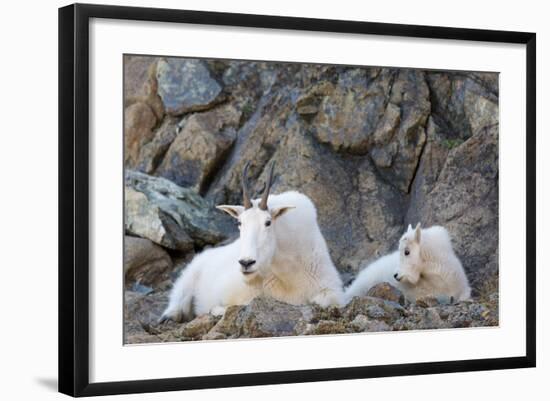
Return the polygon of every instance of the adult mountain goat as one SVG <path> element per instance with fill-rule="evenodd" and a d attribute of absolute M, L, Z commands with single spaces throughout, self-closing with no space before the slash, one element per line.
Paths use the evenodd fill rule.
<path fill-rule="evenodd" d="M 354 297 L 366 294 L 369 289 L 380 282 L 388 282 L 401 290 L 408 300 L 413 301 L 419 298 L 429 296 L 447 296 L 456 301 L 469 299 L 471 290 L 465 273 L 460 261 L 454 253 L 448 231 L 439 225 L 422 230 L 419 223 L 414 230 L 410 225 L 400 240 L 398 250 L 375 261 L 361 272 L 353 283 L 346 289 L 345 294 L 346 302 Z"/>
<path fill-rule="evenodd" d="M 326 243 L 318 226 L 315 206 L 307 196 L 294 191 L 269 196 L 273 172 L 272 163 L 261 199 L 250 199 L 247 183 L 248 162 L 243 171 L 243 206 L 223 205 L 217 207 L 238 220 L 240 237 L 231 244 L 207 250 L 196 256 L 180 275 L 171 292 L 169 304 L 161 319 L 183 320 L 205 313 L 222 314 L 227 306 L 247 304 L 257 295 L 264 294 L 290 304 L 316 303 L 322 306 L 339 305 L 343 302 L 342 281 L 330 257 Z"/>

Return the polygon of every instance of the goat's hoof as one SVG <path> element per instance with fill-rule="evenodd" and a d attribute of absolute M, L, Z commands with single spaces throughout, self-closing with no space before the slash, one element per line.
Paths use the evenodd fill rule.
<path fill-rule="evenodd" d="M 157 324 L 160 325 L 164 323 L 166 323 L 170 321 L 173 321 L 173 318 L 167 315 L 163 315 L 158 319 Z"/>

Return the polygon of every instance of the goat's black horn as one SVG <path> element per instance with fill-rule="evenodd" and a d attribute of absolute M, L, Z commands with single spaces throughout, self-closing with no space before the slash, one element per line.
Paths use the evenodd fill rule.
<path fill-rule="evenodd" d="M 267 177 L 265 189 L 262 195 L 261 202 L 260 200 L 259 208 L 263 210 L 267 210 L 267 202 L 272 182 L 273 173 L 274 169 L 274 162 L 272 162 L 269 168 L 268 177 Z"/>
<path fill-rule="evenodd" d="M 242 180 L 243 198 L 243 205 L 245 209 L 249 209 L 253 206 L 252 205 L 250 198 L 250 194 L 248 188 L 248 184 L 247 180 L 248 172 L 249 162 L 247 162 L 243 170 Z"/>

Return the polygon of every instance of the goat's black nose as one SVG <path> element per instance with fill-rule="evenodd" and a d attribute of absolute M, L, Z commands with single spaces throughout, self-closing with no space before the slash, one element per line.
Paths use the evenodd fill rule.
<path fill-rule="evenodd" d="M 246 269 L 247 268 L 251 266 L 257 262 L 255 260 L 247 259 L 242 259 L 238 261 L 242 267 Z"/>
<path fill-rule="evenodd" d="M 398 273 L 395 273 L 393 277 L 398 281 L 400 281 L 400 279 L 398 277 Z"/>

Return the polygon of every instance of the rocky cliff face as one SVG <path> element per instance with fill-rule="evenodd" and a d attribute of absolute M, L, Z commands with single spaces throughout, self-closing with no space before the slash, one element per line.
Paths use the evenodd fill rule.
<path fill-rule="evenodd" d="M 317 206 L 320 226 L 327 241 L 332 258 L 347 282 L 367 263 L 395 248 L 396 242 L 408 224 L 443 225 L 450 231 L 455 249 L 463 263 L 477 299 L 488 300 L 498 289 L 498 74 L 488 73 L 448 72 L 390 68 L 337 66 L 143 57 L 125 57 L 125 107 L 126 235 L 142 238 L 151 249 L 151 273 L 142 257 L 132 258 L 131 254 L 144 245 L 127 240 L 126 260 L 139 260 L 139 266 L 125 266 L 128 289 L 134 289 L 129 304 L 168 288 L 176 273 L 194 253 L 236 237 L 235 224 L 212 207 L 218 203 L 240 204 L 241 200 L 241 175 L 245 162 L 250 162 L 250 180 L 260 192 L 269 161 L 277 162 L 272 193 L 295 189 L 307 194 Z"/>

